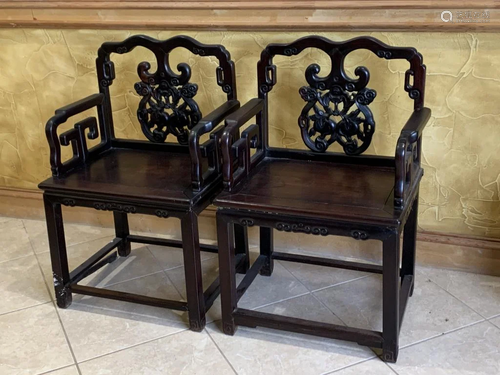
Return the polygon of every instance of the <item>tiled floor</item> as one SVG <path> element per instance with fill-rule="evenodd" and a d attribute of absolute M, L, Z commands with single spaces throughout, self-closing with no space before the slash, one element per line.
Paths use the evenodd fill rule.
<path fill-rule="evenodd" d="M 374 351 L 356 344 L 266 329 L 252 329 L 241 327 L 232 338 L 221 333 L 219 299 L 209 313 L 207 328 L 199 334 L 187 330 L 185 314 L 162 309 L 75 295 L 71 307 L 66 310 L 54 308 L 50 263 L 44 222 L 38 221 L 0 218 L 0 374 L 98 375 L 103 374 L 265 374 L 412 375 L 500 374 L 500 278 L 419 267 L 414 295 L 410 300 L 401 333 L 401 349 L 397 365 L 388 365 L 379 360 Z M 277 262 L 272 278 L 258 277 L 241 301 L 246 307 L 263 311 L 333 323 L 372 329 L 381 329 L 381 281 L 379 277 L 362 273 L 281 262 Z M 173 299 L 182 299 L 185 295 L 181 251 L 176 249 L 136 245 L 130 257 L 120 258 L 85 281 L 91 285 Z M 66 231 L 71 268 L 76 266 L 113 237 L 113 230 L 67 224 Z M 217 275 L 217 257 L 206 253 L 203 258 L 203 273 L 207 284 Z"/>

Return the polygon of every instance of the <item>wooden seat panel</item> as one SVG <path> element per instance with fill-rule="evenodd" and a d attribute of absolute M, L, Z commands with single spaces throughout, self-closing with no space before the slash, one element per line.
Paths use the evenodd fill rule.
<path fill-rule="evenodd" d="M 392 200 L 394 184 L 394 168 L 389 168 L 346 165 L 334 163 L 301 161 L 287 159 L 265 158 L 248 179 L 232 192 L 225 191 L 215 199 L 214 204 L 223 207 L 258 210 L 300 215 L 309 214 L 316 217 L 354 219 L 358 217 L 366 219 L 371 218 L 376 221 L 387 221 L 392 222 L 397 218 L 394 214 L 394 208 Z"/>
<path fill-rule="evenodd" d="M 189 153 L 181 153 L 150 151 L 126 149 L 111 149 L 103 154 L 96 160 L 61 177 L 52 177 L 41 183 L 40 188 L 44 190 L 55 190 L 74 191 L 125 197 L 165 201 L 189 204 L 193 197 L 190 176 L 191 161 Z"/>

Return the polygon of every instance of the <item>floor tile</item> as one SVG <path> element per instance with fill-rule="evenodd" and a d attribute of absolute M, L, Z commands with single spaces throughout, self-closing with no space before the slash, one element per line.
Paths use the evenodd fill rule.
<path fill-rule="evenodd" d="M 105 266 L 97 272 L 84 279 L 80 284 L 84 285 L 101 286 L 110 285 L 162 271 L 161 268 L 146 246 L 139 244 L 133 244 L 131 254 L 127 257 L 119 257 L 112 263 Z M 69 269 L 73 270 L 110 241 L 112 237 L 106 237 L 99 239 L 67 247 L 68 255 Z M 42 268 L 43 273 L 53 296 L 53 287 L 51 262 L 49 253 L 38 254 L 38 259 Z"/>
<path fill-rule="evenodd" d="M 400 345 L 404 346 L 439 335 L 446 332 L 483 320 L 483 318 L 457 299 L 451 296 L 435 284 L 417 273 L 415 289 L 413 294 L 408 303 L 400 335 Z M 319 291 L 314 294 L 322 301 L 348 326 L 382 331 L 382 278 L 378 275 L 365 278 Z"/>
<path fill-rule="evenodd" d="M 494 318 L 490 320 L 491 323 L 500 328 L 500 316 L 495 318 Z"/>
<path fill-rule="evenodd" d="M 174 248 L 159 246 L 147 245 L 154 256 L 158 261 L 164 270 L 169 270 L 178 267 L 183 266 L 183 250 L 179 248 Z M 213 258 L 217 258 L 217 254 L 205 252 L 201 252 L 201 261 Z"/>
<path fill-rule="evenodd" d="M 484 317 L 487 318 L 500 314 L 500 277 L 474 274 L 456 271 L 434 269 L 428 268 L 426 271 L 426 276 L 469 306 Z"/>
<path fill-rule="evenodd" d="M 76 367 L 77 366 L 69 366 L 71 367 L 67 367 L 57 370 L 42 374 L 45 375 L 79 375 L 79 373 Z"/>
<path fill-rule="evenodd" d="M 84 242 L 90 241 L 108 236 L 114 236 L 114 229 L 110 228 L 98 227 L 75 224 L 65 224 L 64 227 L 65 231 L 66 245 L 70 246 Z M 40 253 L 49 251 L 46 223 L 44 220 L 27 220 L 23 220 L 26 230 L 36 253 Z"/>
<path fill-rule="evenodd" d="M 359 364 L 331 373 L 333 375 L 397 375 L 390 367 L 378 358 L 376 358 L 371 360 L 363 362 Z"/>
<path fill-rule="evenodd" d="M 180 333 L 108 355 L 79 364 L 83 375 L 140 375 L 187 374 L 207 375 L 216 374 L 225 375 L 234 374 L 232 369 L 209 337 L 206 332 L 197 333 L 189 331 Z"/>
<path fill-rule="evenodd" d="M 52 302 L 0 316 L 0 374 L 4 375 L 25 374 L 37 374 L 73 364 L 73 359 L 55 310 Z"/>
<path fill-rule="evenodd" d="M 218 277 L 218 258 L 213 258 L 202 262 L 202 273 L 203 285 L 204 289 L 208 288 L 213 281 Z M 170 279 L 177 289 L 181 294 L 184 299 L 186 298 L 185 275 L 184 267 L 178 267 L 178 268 L 167 270 L 166 273 Z"/>
<path fill-rule="evenodd" d="M 1 222 L 0 223 L 1 243 L 0 262 L 34 254 L 33 252 L 28 235 L 23 224 L 23 221 L 19 219 L 12 219 Z"/>
<path fill-rule="evenodd" d="M 275 261 L 273 274 L 269 277 L 258 275 L 243 296 L 239 302 L 239 305 L 246 308 L 251 308 L 251 309 L 308 293 L 307 288 L 303 285 L 279 262 Z M 244 275 L 238 275 L 238 282 L 242 279 Z"/>
<path fill-rule="evenodd" d="M 123 311 L 109 310 L 77 303 L 73 303 L 69 309 L 64 310 L 60 309 L 59 313 L 69 339 L 76 358 L 79 362 L 142 343 L 187 329 L 186 324 L 174 322 L 170 320 L 154 318 Z"/>
<path fill-rule="evenodd" d="M 283 266 L 289 270 L 308 290 L 313 291 L 322 288 L 331 286 L 363 277 L 369 275 L 368 273 L 354 271 L 342 269 L 326 267 L 290 262 L 282 262 Z"/>
<path fill-rule="evenodd" d="M 13 217 L 0 216 L 0 223 L 4 223 L 8 221 L 17 220 L 18 220 L 20 219 L 12 218 Z"/>
<path fill-rule="evenodd" d="M 229 336 L 222 333 L 218 322 L 207 325 L 208 331 L 237 373 L 242 375 L 247 374 L 280 374 L 287 375 L 320 374 L 338 369 L 361 361 L 375 355 L 370 349 L 352 343 L 284 332 L 259 328 L 253 329 L 240 326 L 234 336 Z"/>
<path fill-rule="evenodd" d="M 485 375 L 500 374 L 500 329 L 487 322 L 483 322 L 418 344 L 401 350 L 399 356 L 397 364 L 390 366 L 400 375 L 420 375 L 424 374 L 435 375 Z"/>
<path fill-rule="evenodd" d="M 272 277 L 257 276 L 250 287 L 239 301 L 239 305 L 246 308 L 254 308 L 303 294 L 308 293 L 307 289 L 287 270 L 278 262 L 275 262 L 274 271 Z M 218 275 L 218 258 L 213 258 L 202 262 L 202 271 L 204 288 L 207 288 L 210 284 Z M 166 271 L 169 277 L 184 297 L 185 295 L 185 280 L 183 268 L 177 268 L 172 270 Z M 244 277 L 239 273 L 237 276 L 237 283 Z M 256 256 L 252 253 L 252 257 Z"/>
<path fill-rule="evenodd" d="M 124 312 L 135 313 L 133 314 L 149 317 L 153 317 L 187 323 L 187 313 L 158 307 L 135 304 L 129 302 L 119 301 L 96 297 L 82 296 L 75 296 L 74 299 L 77 303 L 100 308 Z M 145 296 L 174 300 L 182 300 L 181 296 L 167 277 L 162 271 L 155 274 L 123 282 L 106 287 L 107 289 L 137 294 Z"/>
<path fill-rule="evenodd" d="M 48 293 L 35 255 L 31 255 L 24 257 L 0 263 L 0 314 L 40 304 L 51 300 Z"/>
<path fill-rule="evenodd" d="M 337 317 L 311 294 L 305 295 L 279 302 L 257 309 L 257 311 L 274 314 L 298 318 L 339 325 L 344 325 L 341 320 Z"/>

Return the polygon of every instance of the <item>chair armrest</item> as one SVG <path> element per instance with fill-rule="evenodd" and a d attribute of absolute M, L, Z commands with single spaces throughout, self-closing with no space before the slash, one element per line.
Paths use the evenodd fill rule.
<path fill-rule="evenodd" d="M 406 137 L 411 143 L 415 142 L 420 138 L 425 127 L 427 123 L 431 116 L 431 110 L 425 107 L 418 111 L 414 111 L 407 122 L 403 128 L 401 132 L 400 137 Z"/>
<path fill-rule="evenodd" d="M 223 179 L 224 187 L 230 191 L 241 180 L 248 175 L 251 169 L 263 158 L 264 154 L 262 142 L 262 130 L 257 124 L 252 124 L 240 134 L 241 127 L 247 123 L 253 117 L 261 114 L 265 103 L 263 99 L 253 98 L 237 111 L 226 118 L 226 127 L 224 130 L 221 141 L 221 145 L 224 162 L 223 167 Z M 251 152 L 251 147 L 258 150 L 252 157 Z"/>
<path fill-rule="evenodd" d="M 222 132 L 220 128 L 215 129 L 219 123 L 223 121 L 226 117 L 240 108 L 240 104 L 238 100 L 229 100 L 201 119 L 196 126 L 191 129 L 189 136 L 189 150 L 192 162 L 192 166 L 191 175 L 192 185 L 195 190 L 201 190 L 205 182 L 215 175 L 220 174 L 222 167 L 222 156 L 220 150 L 220 137 Z M 200 146 L 200 140 L 203 135 L 211 132 L 210 139 Z M 208 170 L 203 172 L 202 157 L 208 157 Z"/>
<path fill-rule="evenodd" d="M 98 112 L 102 112 L 100 108 L 104 101 L 104 94 L 101 93 L 92 95 L 56 110 L 54 116 L 47 122 L 45 131 L 47 140 L 50 148 L 50 159 L 51 169 L 54 176 L 58 176 L 69 171 L 78 165 L 86 162 L 90 154 L 102 150 L 102 143 L 91 150 L 88 150 L 85 138 L 85 130 L 89 130 L 87 137 L 90 139 L 96 139 L 99 135 L 99 128 L 95 117 L 88 117 L 83 120 L 76 123 L 73 128 L 63 133 L 58 137 L 57 130 L 60 125 L 66 122 L 69 118 L 94 107 L 98 107 Z M 63 163 L 61 160 L 61 145 L 67 146 L 71 143 L 73 151 L 73 157 L 69 160 Z"/>
<path fill-rule="evenodd" d="M 395 155 L 395 178 L 394 199 L 395 207 L 399 209 L 403 209 L 408 198 L 408 193 L 414 183 L 418 181 L 423 173 L 420 163 L 421 157 L 421 139 L 422 133 L 431 115 L 431 110 L 428 108 L 423 108 L 420 110 L 414 111 L 403 128 L 397 143 Z"/>

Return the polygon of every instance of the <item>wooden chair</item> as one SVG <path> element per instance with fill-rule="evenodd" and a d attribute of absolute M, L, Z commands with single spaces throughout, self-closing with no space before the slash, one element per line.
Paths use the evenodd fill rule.
<path fill-rule="evenodd" d="M 258 66 L 258 96 L 227 117 L 222 139 L 224 191 L 213 202 L 218 208 L 217 214 L 223 329 L 226 334 L 233 335 L 238 325 L 253 327 L 259 326 L 352 341 L 360 344 L 383 349 L 383 361 L 396 362 L 399 332 L 407 301 L 413 290 L 419 183 L 423 174 L 421 166 L 421 135 L 431 113 L 424 105 L 425 66 L 419 53 L 413 48 L 391 47 L 373 38 L 362 37 L 339 43 L 317 36 L 309 36 L 288 44 L 271 44 L 263 50 Z M 271 276 L 274 259 L 383 274 L 383 332 L 378 332 L 310 321 L 238 308 L 238 301 L 258 274 Z M 384 59 L 405 59 L 411 64 L 405 75 L 404 89 L 414 102 L 414 111 L 402 130 L 396 146 L 395 157 L 361 156 L 370 144 L 375 128 L 375 121 L 368 105 L 376 98 L 376 92 L 368 87 L 369 73 L 365 67 L 356 67 L 357 80 L 351 78 L 343 71 L 346 54 L 359 49 L 366 49 Z M 310 64 L 304 73 L 308 84 L 298 90 L 306 105 L 301 109 L 289 108 L 297 112 L 301 136 L 310 151 L 276 148 L 268 146 L 268 112 L 274 110 L 269 104 L 268 95 L 276 83 L 276 66 L 272 64 L 274 55 L 293 56 L 310 47 L 322 50 L 331 57 L 331 71 L 324 77 L 317 76 L 321 68 L 316 64 Z M 273 230 L 321 236 L 334 235 L 351 237 L 356 240 L 378 239 L 383 242 L 383 266 L 273 251 Z M 235 279 L 235 256 L 233 224 L 260 227 L 260 254 L 237 287 Z M 345 154 L 325 152 L 335 141 L 341 145 Z M 404 231 L 402 261 L 400 265 L 400 236 Z M 241 131 L 242 127 L 255 115 L 257 121 Z"/>
<path fill-rule="evenodd" d="M 50 162 L 53 176 L 39 185 L 43 192 L 57 306 L 67 308 L 72 303 L 72 293 L 76 293 L 180 310 L 189 312 L 189 323 L 192 330 L 201 331 L 205 324 L 205 313 L 219 294 L 219 281 L 215 281 L 205 292 L 202 288 L 200 250 L 217 252 L 216 246 L 200 245 L 197 218 L 199 213 L 210 204 L 214 196 L 222 189 L 220 141 L 224 125 L 218 126 L 226 116 L 239 108 L 236 93 L 234 64 L 227 50 L 222 45 L 204 45 L 187 36 L 178 36 L 162 41 L 138 35 L 121 42 L 105 42 L 99 50 L 96 62 L 99 88 L 99 92 L 56 111 L 46 126 L 46 134 L 50 148 Z M 187 302 L 167 300 L 80 285 L 80 281 L 120 256 L 129 256 L 132 242 L 183 248 L 187 296 Z M 115 137 L 109 87 L 116 77 L 111 55 L 129 53 L 139 45 L 155 53 L 158 69 L 150 73 L 150 62 L 141 62 L 138 66 L 139 81 L 134 86 L 141 99 L 136 113 L 147 141 L 120 139 Z M 78 206 L 113 212 L 116 234 L 116 238 L 71 272 L 69 272 L 61 205 L 71 207 Z M 169 53 L 180 46 L 202 57 L 212 56 L 217 59 L 216 82 L 227 95 L 227 101 L 203 118 L 195 99 L 198 86 L 190 82 L 191 70 L 188 64 L 180 63 L 177 67 L 180 74 L 174 73 L 169 64 Z M 162 218 L 175 217 L 181 220 L 182 242 L 129 234 L 128 215 L 137 213 L 152 215 Z M 98 118 L 89 117 L 75 123 L 73 128 L 58 135 L 58 127 L 72 117 L 95 106 Z M 236 230 L 241 272 L 245 271 L 247 255 L 246 230 L 240 226 Z M 73 157 L 64 163 L 61 159 L 61 146 L 71 145 Z M 100 143 L 92 148 L 87 148 L 86 135 L 90 139 L 100 138 Z M 173 135 L 179 143 L 165 142 L 168 135 Z M 209 133 L 209 139 L 200 145 L 201 135 Z"/>

